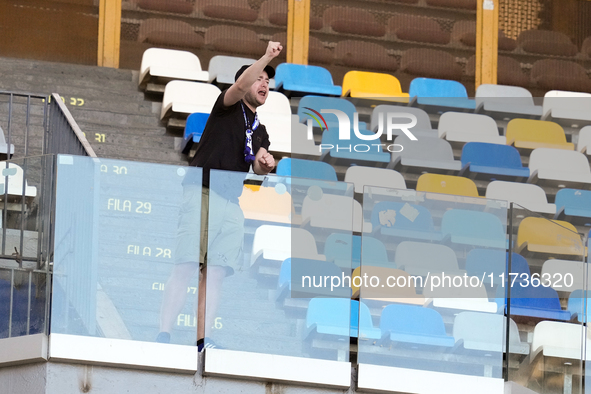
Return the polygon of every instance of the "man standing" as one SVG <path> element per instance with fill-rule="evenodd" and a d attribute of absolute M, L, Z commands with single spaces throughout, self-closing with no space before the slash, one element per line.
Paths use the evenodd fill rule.
<path fill-rule="evenodd" d="M 197 208 L 181 209 L 178 245 L 177 249 L 181 249 L 172 273 L 165 287 L 161 312 L 160 331 L 157 341 L 168 342 L 173 325 L 185 302 L 189 281 L 201 264 L 202 272 L 199 283 L 198 316 L 198 344 L 200 352 L 204 347 L 211 348 L 217 347 L 209 338 L 205 338 L 205 327 L 211 327 L 218 307 L 223 280 L 234 273 L 234 268 L 239 268 L 244 234 L 244 217 L 237 200 L 242 192 L 244 175 L 225 173 L 228 179 L 210 184 L 210 169 L 247 172 L 251 169 L 257 174 L 266 176 L 275 166 L 275 160 L 268 151 L 270 143 L 265 127 L 259 123 L 256 109 L 265 103 L 269 93 L 269 81 L 275 73 L 269 62 L 279 55 L 283 47 L 277 42 L 269 42 L 265 53 L 255 64 L 242 66 L 235 75 L 235 83 L 218 97 L 205 127 L 197 150 L 191 165 L 203 168 L 203 184 L 201 200 L 201 239 L 198 264 L 196 257 L 197 251 L 190 249 L 195 239 L 189 236 L 190 231 L 184 231 L 183 227 L 194 226 Z M 190 202 L 195 199 L 190 180 L 184 179 L 184 206 L 196 206 Z M 204 310 L 207 306 L 207 322 Z"/>

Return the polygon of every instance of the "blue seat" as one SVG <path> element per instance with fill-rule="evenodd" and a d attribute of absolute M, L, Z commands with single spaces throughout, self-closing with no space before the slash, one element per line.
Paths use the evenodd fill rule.
<path fill-rule="evenodd" d="M 417 103 L 421 105 L 429 105 L 454 108 L 472 109 L 476 109 L 476 102 L 468 98 L 467 92 L 464 86 L 459 82 L 451 80 L 424 78 L 416 78 L 411 81 L 409 89 L 409 96 L 412 98 L 417 97 Z"/>
<path fill-rule="evenodd" d="M 488 249 L 483 249 L 477 248 L 469 251 L 466 258 L 466 270 L 468 276 L 476 276 L 484 279 L 484 283 L 488 285 L 496 286 L 501 284 L 503 278 L 507 279 L 509 253 L 502 250 Z M 528 278 L 530 275 L 530 270 L 527 260 L 522 256 L 516 253 L 512 253 L 511 272 L 518 275 L 525 274 Z M 513 278 L 509 276 L 509 281 Z"/>
<path fill-rule="evenodd" d="M 364 235 L 363 237 L 356 235 L 341 233 L 333 233 L 328 236 L 325 243 L 325 249 L 324 254 L 326 257 L 327 261 L 334 261 L 336 265 L 342 268 L 356 269 L 361 263 L 365 266 L 375 266 L 389 268 L 396 268 L 395 264 L 388 261 L 387 251 L 383 243 L 379 240 L 373 237 Z M 363 256 L 361 262 L 361 253 L 363 250 Z"/>
<path fill-rule="evenodd" d="M 301 98 L 301 99 L 298 105 L 298 114 L 300 122 L 305 123 L 309 118 L 313 123 L 313 125 L 319 125 L 323 132 L 326 127 L 338 130 L 338 120 L 336 115 L 328 113 L 321 114 L 324 120 L 320 119 L 318 115 L 313 112 L 316 111 L 320 113 L 322 109 L 332 109 L 339 110 L 345 113 L 351 122 L 353 122 L 355 112 L 357 111 L 355 105 L 349 101 L 343 98 L 327 97 L 309 95 Z M 359 128 L 366 128 L 366 122 L 359 122 Z"/>
<path fill-rule="evenodd" d="M 591 191 L 570 189 L 561 189 L 556 193 L 555 203 L 557 210 L 557 218 L 565 216 L 572 216 L 590 218 L 591 216 Z"/>
<path fill-rule="evenodd" d="M 341 86 L 334 85 L 332 76 L 328 70 L 322 67 L 309 65 L 304 65 L 287 63 L 283 63 L 277 66 L 275 78 L 276 89 L 285 92 L 294 92 L 308 94 L 319 94 L 335 96 L 340 96 L 342 92 Z"/>
<path fill-rule="evenodd" d="M 321 150 L 321 158 L 323 161 L 336 162 L 345 162 L 349 165 L 362 162 L 368 162 L 374 164 L 382 162 L 384 166 L 390 163 L 391 153 L 382 150 L 382 146 L 379 146 L 380 140 L 363 140 L 356 135 L 351 128 L 350 140 L 343 140 L 339 139 L 339 131 L 335 128 L 324 130 L 322 135 Z M 364 135 L 374 135 L 374 133 L 360 128 L 360 133 Z"/>
<path fill-rule="evenodd" d="M 454 337 L 447 336 L 442 316 L 436 311 L 432 309 L 416 306 L 400 304 L 392 304 L 385 307 L 382 312 L 380 322 L 380 326 L 382 338 L 386 337 L 392 341 L 399 343 L 451 348 L 455 343 Z"/>
<path fill-rule="evenodd" d="M 590 321 L 591 305 L 589 294 L 589 291 L 585 292 L 581 289 L 577 289 L 572 292 L 569 297 L 567 309 L 573 317 L 577 316 L 576 317 L 579 322 L 587 323 Z M 587 297 L 584 297 L 586 293 Z"/>
<path fill-rule="evenodd" d="M 276 173 L 280 176 L 284 176 L 322 180 L 337 182 L 337 177 L 335 169 L 329 164 L 324 162 L 300 159 L 284 158 L 278 162 Z"/>
<path fill-rule="evenodd" d="M 506 228 L 498 217 L 490 213 L 457 209 L 450 209 L 444 213 L 441 226 L 441 232 L 444 237 L 448 237 L 452 243 L 459 244 L 489 247 L 505 249 L 507 244 L 506 237 Z"/>
<path fill-rule="evenodd" d="M 482 174 L 489 180 L 503 179 L 514 180 L 517 178 L 527 179 L 530 174 L 529 168 L 523 167 L 520 154 L 518 150 L 511 146 L 498 144 L 477 142 L 469 142 L 464 145 L 462 152 L 461 159 L 463 171 L 468 170 L 473 173 Z"/>
<path fill-rule="evenodd" d="M 353 337 L 358 337 L 360 331 L 363 338 L 379 339 L 381 336 L 381 331 L 373 326 L 371 315 L 368 307 L 362 302 L 355 300 L 336 298 L 313 298 L 309 304 L 306 317 L 306 324 L 308 331 L 307 337 L 312 333 L 338 336 Z"/>
<path fill-rule="evenodd" d="M 562 310 L 559 297 L 556 291 L 550 287 L 545 287 L 541 285 L 536 287 L 517 279 L 512 285 L 510 289 L 510 312 L 512 316 L 517 316 L 532 317 L 538 319 L 548 319 L 564 321 L 569 321 L 571 318 L 571 311 Z M 496 301 L 501 310 L 506 307 L 506 300 L 505 295 L 507 288 L 502 286 L 497 287 Z"/>
<path fill-rule="evenodd" d="M 391 201 L 381 201 L 373 207 L 371 219 L 372 227 L 375 232 L 378 228 L 381 234 L 391 236 L 406 238 L 435 241 L 440 241 L 442 237 L 441 233 L 435 231 L 433 219 L 429 210 L 423 206 Z M 400 213 L 403 208 L 406 212 L 409 208 L 417 214 L 413 217 Z M 388 221 L 388 218 L 394 215 L 394 222 Z"/>
<path fill-rule="evenodd" d="M 283 273 L 280 277 L 278 284 L 282 284 L 281 292 L 286 288 L 290 289 L 290 295 L 286 294 L 285 297 L 298 298 L 331 297 L 346 297 L 350 298 L 352 293 L 350 284 L 345 281 L 335 282 L 333 287 L 328 281 L 326 286 L 322 285 L 318 286 L 324 277 L 335 277 L 342 278 L 344 272 L 332 262 L 299 258 L 291 258 L 284 261 L 285 268 L 282 268 Z M 286 263 L 287 260 L 291 261 Z"/>
<path fill-rule="evenodd" d="M 182 154 L 188 154 L 194 144 L 199 143 L 201 137 L 207 121 L 209 117 L 209 113 L 193 113 L 188 116 L 185 127 L 184 132 L 184 139 L 182 147 Z"/>

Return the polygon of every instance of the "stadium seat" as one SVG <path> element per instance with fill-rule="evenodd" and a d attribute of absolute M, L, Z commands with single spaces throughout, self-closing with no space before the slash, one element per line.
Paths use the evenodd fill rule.
<path fill-rule="evenodd" d="M 476 47 L 476 21 L 460 20 L 454 23 L 451 34 L 451 40 L 454 42 L 458 42 L 470 47 Z M 503 31 L 499 29 L 498 34 L 498 49 L 505 51 L 512 51 L 518 46 L 514 39 L 506 37 Z"/>
<path fill-rule="evenodd" d="M 517 45 L 526 52 L 546 55 L 565 56 L 573 56 L 577 54 L 578 50 L 567 35 L 558 31 L 536 30 L 523 30 L 517 38 Z"/>
<path fill-rule="evenodd" d="M 198 6 L 205 16 L 212 18 L 225 19 L 243 22 L 254 22 L 258 17 L 258 12 L 250 7 L 247 0 L 197 0 L 197 4 Z"/>
<path fill-rule="evenodd" d="M 23 196 L 23 182 L 24 184 L 24 197 L 37 197 L 37 187 L 33 186 L 29 186 L 27 181 L 24 176 L 24 170 L 18 165 L 11 162 L 0 163 L 0 195 L 4 195 L 5 191 L 10 196 Z M 7 178 L 8 185 L 6 189 L 6 180 Z"/>
<path fill-rule="evenodd" d="M 513 182 L 497 181 L 493 181 L 488 184 L 485 197 L 488 199 L 503 200 L 517 204 L 515 208 L 522 207 L 534 212 L 550 214 L 552 215 L 556 214 L 557 208 L 555 204 L 548 203 L 547 197 L 544 189 L 537 185 Z"/>
<path fill-rule="evenodd" d="M 538 118 L 542 116 L 542 107 L 535 104 L 532 94 L 526 89 L 518 86 L 514 86 L 487 84 L 481 84 L 476 90 L 476 102 L 478 109 L 482 110 L 487 113 L 492 113 L 492 116 L 509 117 L 534 117 Z"/>
<path fill-rule="evenodd" d="M 292 93 L 315 94 L 340 96 L 342 92 L 341 87 L 334 85 L 330 72 L 326 69 L 322 67 L 316 66 L 282 63 L 277 67 L 275 77 L 276 85 L 276 89 L 284 92 L 288 95 Z"/>
<path fill-rule="evenodd" d="M 209 72 L 201 70 L 201 65 L 198 57 L 191 52 L 167 49 L 153 48 L 149 48 L 143 54 L 140 70 L 139 83 L 139 87 L 144 87 L 149 82 L 151 78 L 170 80 L 209 81 Z"/>
<path fill-rule="evenodd" d="M 406 102 L 404 99 L 409 97 L 407 92 L 403 94 L 399 80 L 395 77 L 389 74 L 359 71 L 349 71 L 344 76 L 342 88 L 343 96 L 347 96 L 361 98 L 367 98 L 390 99 L 394 101 Z"/>
<path fill-rule="evenodd" d="M 312 110 L 319 112 L 323 109 L 332 109 L 344 112 L 351 121 L 354 119 L 354 115 L 357 111 L 355 105 L 348 100 L 341 98 L 308 95 L 301 98 L 298 105 L 298 114 L 300 122 L 305 123 L 309 120 L 313 122 L 319 122 L 313 124 L 316 125 L 320 123 L 323 132 L 325 127 L 332 128 L 339 128 L 339 123 L 336 115 L 328 113 L 322 114 L 324 121 L 322 122 L 318 121 L 318 116 Z M 366 123 L 360 122 L 359 127 L 364 127 Z"/>
<path fill-rule="evenodd" d="M 342 270 L 333 263 L 319 260 L 304 258 L 291 257 L 290 262 L 291 267 L 290 284 L 287 285 L 291 288 L 291 298 L 305 298 L 324 297 L 351 298 L 351 288 L 349 283 L 344 280 L 337 284 L 324 286 L 324 277 L 337 277 L 342 278 L 343 274 Z M 317 286 L 320 279 L 321 286 Z"/>
<path fill-rule="evenodd" d="M 449 53 L 441 50 L 422 48 L 413 48 L 407 50 L 402 54 L 401 63 L 401 71 L 412 76 L 432 78 L 437 78 L 449 80 L 459 80 L 462 76 L 462 69 L 460 65 L 455 62 L 455 58 Z"/>
<path fill-rule="evenodd" d="M 482 212 L 457 209 L 450 209 L 443 214 L 441 229 L 442 234 L 445 240 L 449 237 L 450 243 L 474 246 L 479 246 L 506 249 L 506 227 L 497 216 L 488 212 Z"/>
<path fill-rule="evenodd" d="M 255 32 L 249 29 L 243 27 L 226 25 L 215 25 L 208 28 L 205 34 L 205 45 L 215 51 L 222 52 L 227 52 L 245 55 L 260 56 L 261 53 L 265 53 L 267 44 L 260 40 Z"/>
<path fill-rule="evenodd" d="M 403 176 L 399 172 L 388 169 L 384 169 L 371 167 L 354 166 L 347 168 L 344 180 L 346 182 L 353 183 L 355 187 L 355 193 L 369 193 L 373 192 L 369 189 L 364 190 L 364 186 L 373 186 L 391 189 L 406 189 L 406 184 Z"/>
<path fill-rule="evenodd" d="M 209 77 L 209 82 L 221 86 L 230 85 L 235 82 L 235 74 L 243 65 L 247 64 L 249 65 L 254 63 L 255 59 L 220 55 L 215 55 L 210 59 L 208 67 Z M 272 87 L 270 82 L 269 87 L 270 89 L 274 88 L 274 82 Z"/>
<path fill-rule="evenodd" d="M 458 8 L 461 9 L 476 10 L 477 4 L 476 0 L 426 0 L 427 5 L 431 6 L 440 7 Z"/>
<path fill-rule="evenodd" d="M 432 309 L 417 306 L 400 304 L 393 304 L 385 307 L 381 314 L 380 323 L 380 328 L 382 333 L 382 337 L 386 336 L 398 346 L 405 344 L 414 346 L 421 345 L 430 347 L 449 348 L 453 347 L 455 343 L 454 338 L 447 335 L 442 317 L 438 312 Z"/>
<path fill-rule="evenodd" d="M 591 276 L 591 272 L 586 268 L 587 263 L 582 261 L 577 261 L 557 259 L 552 259 L 544 261 L 541 271 L 541 282 L 548 287 L 552 288 L 558 292 L 572 293 L 573 291 L 588 288 L 589 280 Z M 579 313 L 583 312 L 580 309 Z"/>
<path fill-rule="evenodd" d="M 371 42 L 355 40 L 344 40 L 337 43 L 334 52 L 334 57 L 337 64 L 341 64 L 350 68 L 356 69 L 361 68 L 377 70 L 389 72 L 393 72 L 397 70 L 399 66 L 397 59 L 395 57 L 388 55 L 387 50 L 381 45 Z"/>
<path fill-rule="evenodd" d="M 548 148 L 557 149 L 574 150 L 574 144 L 567 142 L 565 133 L 562 127 L 556 123 L 548 121 L 529 119 L 512 119 L 507 126 L 505 135 L 508 145 L 512 145 L 519 149 L 526 150 L 532 150 L 538 148 Z"/>
<path fill-rule="evenodd" d="M 328 48 L 325 45 L 319 38 L 309 35 L 308 56 L 308 60 L 310 63 L 317 64 L 319 63 L 324 64 L 332 64 L 334 59 L 333 52 Z M 287 42 L 287 32 L 280 32 L 273 35 L 271 39 L 276 42 L 285 43 Z M 286 59 L 285 51 L 282 51 L 277 58 L 281 59 Z"/>
<path fill-rule="evenodd" d="M 143 9 L 153 11 L 173 13 L 180 14 L 189 14 L 193 13 L 194 7 L 192 2 L 184 0 L 169 0 L 164 2 L 160 0 L 138 0 L 137 3 L 138 6 Z"/>
<path fill-rule="evenodd" d="M 388 19 L 388 31 L 391 36 L 395 36 L 401 40 L 444 45 L 448 44 L 450 40 L 450 34 L 442 29 L 440 25 L 435 19 L 422 16 L 407 14 L 396 14 Z"/>
<path fill-rule="evenodd" d="M 313 136 L 308 136 L 308 129 L 306 125 L 299 123 L 299 119 L 298 115 L 291 115 L 291 151 L 292 155 L 297 155 L 302 158 L 306 157 L 317 158 L 321 156 L 320 146 L 317 146 L 314 141 Z"/>
<path fill-rule="evenodd" d="M 331 163 L 341 163 L 347 165 L 368 163 L 375 166 L 380 165 L 379 162 L 384 168 L 390 161 L 390 154 L 380 146 L 371 146 L 372 142 L 374 143 L 380 140 L 364 140 L 358 137 L 351 128 L 350 133 L 350 140 L 340 140 L 338 130 L 329 128 L 325 130 L 322 135 L 322 141 L 323 149 L 321 153 L 321 160 Z M 365 129 L 360 128 L 360 133 L 371 137 L 374 133 Z"/>
<path fill-rule="evenodd" d="M 391 159 L 390 168 L 394 168 L 403 173 L 410 172 L 435 172 L 450 173 L 457 174 L 461 169 L 461 162 L 454 159 L 453 150 L 450 144 L 446 140 L 434 137 L 418 137 L 417 141 L 412 141 L 405 135 L 399 135 L 393 143 L 402 145 L 405 148 L 400 152 L 392 152 Z"/>
<path fill-rule="evenodd" d="M 276 26 L 287 26 L 288 22 L 288 2 L 284 0 L 266 0 L 261 5 L 259 13 L 259 17 Z M 323 22 L 322 18 L 310 14 L 310 19 L 309 24 L 311 29 L 318 30 L 323 27 Z M 285 40 L 279 42 L 286 42 Z"/>
<path fill-rule="evenodd" d="M 471 286 L 467 279 L 466 285 L 454 286 L 445 285 L 439 286 L 434 286 L 426 285 L 423 290 L 424 297 L 431 300 L 431 307 L 435 308 L 443 314 L 447 314 L 451 313 L 455 314 L 459 311 L 469 311 L 491 313 L 496 313 L 498 308 L 496 302 L 489 301 L 486 286 Z M 463 280 L 465 272 L 460 273 L 451 273 L 451 275 L 445 272 L 451 278 L 458 277 Z"/>
<path fill-rule="evenodd" d="M 497 314 L 473 312 L 465 311 L 456 315 L 453 326 L 453 335 L 456 343 L 461 343 L 464 350 L 475 352 L 480 355 L 484 354 L 497 353 L 501 354 L 506 351 L 506 333 L 507 317 Z M 509 319 L 509 353 L 516 354 L 528 355 L 530 351 L 529 343 L 521 341 L 518 327 L 513 319 Z"/>
<path fill-rule="evenodd" d="M 14 153 L 14 144 L 10 143 L 10 153 L 9 151 L 4 132 L 4 131 L 1 126 L 0 129 L 0 153 L 8 155 L 9 157 L 13 155 Z"/>
<path fill-rule="evenodd" d="M 587 75 L 585 68 L 579 64 L 571 61 L 552 59 L 543 59 L 535 62 L 531 69 L 530 75 L 531 81 L 539 87 L 546 90 L 552 90 L 556 89 L 561 90 L 583 92 L 587 92 L 591 91 L 591 81 Z"/>
<path fill-rule="evenodd" d="M 187 48 L 198 49 L 203 47 L 205 40 L 201 35 L 197 34 L 192 26 L 186 22 L 169 19 L 154 19 L 149 19 L 143 20 L 140 26 L 138 36 L 138 42 L 161 46 L 170 46 L 180 48 Z"/>
<path fill-rule="evenodd" d="M 588 155 L 589 157 L 591 154 L 591 126 L 586 126 L 581 128 L 579 132 L 577 147 L 577 151 Z"/>
<path fill-rule="evenodd" d="M 418 305 L 423 306 L 425 303 L 425 297 L 421 294 L 417 294 L 417 282 L 406 272 L 397 268 L 379 267 L 362 265 L 354 270 L 352 274 L 352 285 L 353 297 L 357 297 L 370 305 L 375 305 L 381 308 L 386 304 L 395 303 Z M 391 286 L 379 287 L 365 286 L 363 279 L 366 275 L 370 278 L 374 276 L 384 280 L 390 280 L 391 285 L 398 283 L 402 286 Z M 360 283 L 360 287 L 355 285 Z"/>
<path fill-rule="evenodd" d="M 521 157 L 518 151 L 514 147 L 498 144 L 478 142 L 468 142 L 463 146 L 461 159 L 462 167 L 462 173 L 467 173 L 477 179 L 494 180 L 498 179 L 527 180 L 530 174 L 529 168 L 523 166 L 521 162 Z"/>
<path fill-rule="evenodd" d="M 192 149 L 193 145 L 199 143 L 201 137 L 210 114 L 197 112 L 189 115 L 187 119 L 184 131 L 183 140 L 183 144 L 181 150 L 183 154 L 188 154 L 191 149 Z"/>
<path fill-rule="evenodd" d="M 245 186 L 239 199 L 239 203 L 244 215 L 245 219 L 251 220 L 280 223 L 291 224 L 293 205 L 291 195 L 287 192 L 280 193 L 281 189 L 278 187 L 261 186 L 255 190 Z"/>
<path fill-rule="evenodd" d="M 589 110 L 591 107 L 591 94 L 578 92 L 553 90 L 548 92 L 544 95 L 543 108 L 544 119 L 552 119 L 557 122 L 564 123 L 568 126 L 575 125 L 580 125 L 583 120 L 585 124 L 591 122 L 591 117 Z"/>
<path fill-rule="evenodd" d="M 557 192 L 555 200 L 557 212 L 556 218 L 571 217 L 578 217 L 591 218 L 591 191 L 570 189 L 562 189 Z"/>
<path fill-rule="evenodd" d="M 591 182 L 591 170 L 586 156 L 579 152 L 558 149 L 538 148 L 532 151 L 529 162 L 530 176 L 529 183 L 546 183 L 556 185 L 559 187 L 575 187 L 588 186 Z"/>
<path fill-rule="evenodd" d="M 585 333 L 585 328 L 582 324 L 577 324 L 549 321 L 543 321 L 536 324 L 533 333 L 531 348 L 531 356 L 532 363 L 539 357 L 543 356 L 545 358 L 544 363 L 550 368 L 554 369 L 550 363 L 552 358 L 557 358 L 556 366 L 563 367 L 570 364 L 573 371 L 577 371 L 577 366 L 573 365 L 573 361 L 581 360 L 581 358 L 588 360 L 589 356 L 584 356 L 584 348 L 589 349 L 591 345 L 589 338 Z M 587 345 L 583 346 L 585 338 Z M 564 374 L 570 374 L 566 370 Z M 582 368 L 579 365 L 578 369 Z M 571 374 L 570 378 L 573 378 Z"/>
<path fill-rule="evenodd" d="M 414 107 L 403 107 L 399 106 L 382 104 L 375 107 L 374 108 L 371 115 L 370 131 L 377 132 L 381 126 L 383 133 L 387 134 L 387 130 L 388 114 L 392 114 L 390 116 L 393 124 L 411 124 L 410 119 L 404 114 L 410 114 L 415 116 L 417 120 L 416 125 L 407 129 L 417 137 L 417 133 L 425 136 L 430 135 L 435 136 L 436 131 L 432 129 L 431 123 L 428 114 L 422 109 Z M 399 129 L 392 130 L 392 135 L 404 135 L 403 131 Z M 395 114 L 401 114 L 400 117 L 393 115 Z"/>
<path fill-rule="evenodd" d="M 271 152 L 284 153 L 291 153 L 291 108 L 289 100 L 285 95 L 279 92 L 269 91 L 265 104 L 257 108 L 257 113 L 261 123 L 265 126 L 271 142 L 269 149 Z"/>
<path fill-rule="evenodd" d="M 387 251 L 383 243 L 377 239 L 367 235 L 360 236 L 343 233 L 332 233 L 326 238 L 324 253 L 327 261 L 332 261 L 338 266 L 343 269 L 354 269 L 360 266 L 360 264 L 371 266 L 386 267 L 395 268 L 395 264 L 388 261 Z M 363 257 L 361 254 L 363 250 Z"/>
<path fill-rule="evenodd" d="M 305 229 L 271 225 L 261 225 L 255 230 L 254 239 L 252 245 L 252 251 L 250 265 L 253 266 L 259 259 L 277 262 L 282 262 L 289 257 L 324 261 L 326 257 L 318 254 L 315 240 L 313 235 Z"/>
<path fill-rule="evenodd" d="M 464 86 L 460 83 L 456 81 L 427 78 L 414 78 L 411 82 L 409 90 L 409 94 L 411 98 L 416 98 L 418 104 L 421 105 L 445 107 L 453 108 L 470 109 L 472 110 L 476 108 L 476 104 L 474 100 L 468 98 L 467 92 Z"/>
<path fill-rule="evenodd" d="M 471 179 L 463 177 L 450 175 L 432 174 L 427 173 L 421 175 L 417 181 L 416 190 L 431 193 L 446 194 L 471 197 L 479 197 L 476 185 Z"/>
<path fill-rule="evenodd" d="M 364 9 L 347 7 L 329 7 L 324 10 L 323 17 L 325 26 L 330 26 L 332 30 L 338 33 L 356 34 L 373 37 L 380 37 L 384 36 L 386 32 L 385 27 L 377 22 L 372 14 Z"/>
<path fill-rule="evenodd" d="M 440 117 L 438 127 L 438 133 L 440 138 L 444 138 L 451 142 L 463 143 L 466 142 L 485 142 L 490 143 L 505 144 L 506 140 L 505 136 L 500 136 L 496 122 L 490 117 L 485 115 L 456 112 L 445 112 Z"/>
<path fill-rule="evenodd" d="M 583 256 L 585 252 L 581 238 L 576 229 L 571 223 L 559 220 L 548 220 L 543 218 L 533 217 L 527 217 L 520 222 L 518 229 L 516 251 L 521 254 L 529 253 L 533 253 L 553 256 L 558 259 L 561 256 Z"/>
<path fill-rule="evenodd" d="M 302 226 L 310 226 L 313 228 L 323 230 L 339 230 L 351 232 L 371 231 L 369 223 L 365 224 L 363 221 L 363 214 L 361 204 L 351 197 L 324 193 L 319 199 L 312 198 L 308 196 L 304 197 L 301 210 Z M 317 234 L 318 230 L 313 231 Z"/>
<path fill-rule="evenodd" d="M 406 203 L 389 201 L 380 201 L 373 207 L 371 219 L 372 227 L 372 231 L 388 237 L 407 238 L 434 241 L 440 241 L 442 238 L 441 233 L 435 231 L 433 219 L 429 210 L 421 205 L 415 205 Z"/>
<path fill-rule="evenodd" d="M 511 287 L 510 308 L 510 312 L 513 317 L 527 317 L 544 320 L 548 319 L 564 321 L 569 321 L 571 318 L 571 312 L 562 309 L 558 295 L 555 290 L 550 287 L 541 286 L 532 286 L 531 282 L 517 280 Z M 497 289 L 497 296 L 496 300 L 501 310 L 506 308 L 506 300 L 505 296 L 506 288 L 500 285 Z"/>
<path fill-rule="evenodd" d="M 372 320 L 369 309 L 364 303 L 356 300 L 333 298 L 313 298 L 309 304 L 306 318 L 307 338 L 312 333 L 357 338 L 360 332 L 364 338 L 371 339 L 381 339 L 381 333 L 379 329 L 373 327 Z"/>
<path fill-rule="evenodd" d="M 160 119 L 164 119 L 173 115 L 177 115 L 184 117 L 196 112 L 205 113 L 209 114 L 219 95 L 222 91 L 215 86 L 207 83 L 180 81 L 171 81 L 166 86 L 163 98 Z"/>
<path fill-rule="evenodd" d="M 396 266 L 411 275 L 417 275 L 425 277 L 429 274 L 444 273 L 449 276 L 462 275 L 466 272 L 459 269 L 457 258 L 455 251 L 448 246 L 440 244 L 409 241 L 403 241 L 397 246 L 395 254 L 395 262 Z"/>
<path fill-rule="evenodd" d="M 313 179 L 331 181 L 337 182 L 337 177 L 335 169 L 329 164 L 323 162 L 299 159 L 283 158 L 278 163 L 276 172 L 278 176 L 283 176 Z"/>
<path fill-rule="evenodd" d="M 571 292 L 569 296 L 568 302 L 567 309 L 571 314 L 578 322 L 587 323 L 591 320 L 591 302 L 589 302 L 589 292 L 578 289 Z M 588 352 L 591 351 L 591 348 L 589 348 Z"/>
<path fill-rule="evenodd" d="M 482 278 L 483 284 L 495 287 L 503 284 L 508 277 L 509 253 L 503 250 L 487 249 L 476 248 L 470 250 L 467 255 L 465 264 L 467 276 L 475 276 Z M 522 274 L 526 277 L 530 277 L 530 270 L 527 260 L 522 256 L 516 253 L 511 253 L 511 268 L 510 272 L 518 276 Z"/>

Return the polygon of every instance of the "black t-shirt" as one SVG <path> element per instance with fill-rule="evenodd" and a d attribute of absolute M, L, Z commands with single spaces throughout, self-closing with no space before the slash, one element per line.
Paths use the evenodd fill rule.
<path fill-rule="evenodd" d="M 244 161 L 244 154 L 246 135 L 246 127 L 240 101 L 229 107 L 224 106 L 223 101 L 227 90 L 221 93 L 213 107 L 207 122 L 191 165 L 203 168 L 203 186 L 210 187 L 209 170 L 216 169 L 233 171 L 248 172 L 251 164 Z M 270 144 L 268 134 L 264 125 L 260 124 L 253 133 L 252 140 L 254 155 L 262 147 L 268 151 Z M 253 125 L 255 115 L 245 103 L 244 108 L 250 125 Z M 240 191 L 234 196 L 237 197 L 241 194 L 242 186 L 240 186 Z M 230 192 L 231 195 L 236 193 Z"/>

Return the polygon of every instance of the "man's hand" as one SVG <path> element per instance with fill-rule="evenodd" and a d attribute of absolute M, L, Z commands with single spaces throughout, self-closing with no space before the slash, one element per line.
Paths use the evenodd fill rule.
<path fill-rule="evenodd" d="M 282 45 L 278 42 L 269 41 L 266 51 L 266 56 L 270 59 L 272 59 L 278 56 L 282 50 L 283 49 Z"/>
<path fill-rule="evenodd" d="M 274 157 L 263 148 L 260 148 L 256 156 L 255 160 L 253 164 L 253 169 L 256 174 L 261 175 L 265 175 L 269 173 L 275 166 L 275 162 Z"/>

